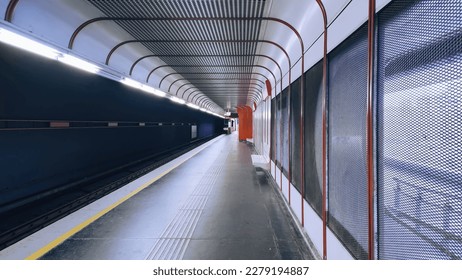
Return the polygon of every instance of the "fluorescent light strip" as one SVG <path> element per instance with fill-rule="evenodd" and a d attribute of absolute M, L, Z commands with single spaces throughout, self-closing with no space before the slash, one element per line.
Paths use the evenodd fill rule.
<path fill-rule="evenodd" d="M 79 58 L 67 54 L 63 54 L 59 56 L 58 55 L 57 60 L 63 63 L 84 71 L 96 74 L 100 71 L 99 67 L 93 64 Z"/>
<path fill-rule="evenodd" d="M 68 54 L 63 53 L 55 49 L 33 40 L 18 34 L 2 28 L 0 28 L 0 41 L 13 46 L 27 51 L 50 59 L 57 60 L 61 62 L 74 67 L 88 72 L 95 73 L 99 72 L 100 68 L 92 63 L 86 61 Z"/>
<path fill-rule="evenodd" d="M 178 98 L 174 96 L 171 96 L 170 99 L 174 102 L 181 104 L 185 104 L 187 102 L 182 99 Z"/>
<path fill-rule="evenodd" d="M 120 80 L 120 82 L 128 86 L 145 91 L 145 92 L 153 94 L 161 97 L 165 97 L 166 95 L 166 93 L 154 88 L 143 84 L 135 80 L 128 78 L 125 77 Z"/>
<path fill-rule="evenodd" d="M 166 92 L 165 94 L 164 92 L 149 86 L 143 85 L 142 84 L 141 90 L 142 90 L 149 93 L 156 95 L 160 97 L 164 97 L 166 96 Z"/>
<path fill-rule="evenodd" d="M 197 110 L 201 109 L 200 108 L 200 107 L 192 103 L 187 103 L 187 106 Z"/>
<path fill-rule="evenodd" d="M 120 81 L 121 83 L 126 85 L 137 89 L 141 89 L 141 83 L 138 82 L 132 79 L 128 78 L 122 78 Z"/>
<path fill-rule="evenodd" d="M 18 34 L 2 28 L 0 28 L 0 41 L 13 46 L 36 54 L 46 58 L 55 59 L 62 53 L 57 50 L 47 46 L 33 40 L 25 37 Z"/>
<path fill-rule="evenodd" d="M 101 68 L 94 64 L 69 54 L 65 53 L 29 38 L 3 28 L 0 28 L 0 42 L 2 42 L 27 51 L 50 59 L 56 60 L 67 65 L 77 68 L 81 70 L 96 74 L 101 73 Z M 166 93 L 160 90 L 143 84 L 135 80 L 129 78 L 123 77 L 120 82 L 134 88 L 162 97 L 167 97 Z M 201 110 L 201 111 L 223 118 L 225 117 L 191 103 L 188 103 L 187 105 L 192 108 Z M 170 99 L 175 102 L 181 104 L 186 104 L 187 101 L 171 95 Z"/>

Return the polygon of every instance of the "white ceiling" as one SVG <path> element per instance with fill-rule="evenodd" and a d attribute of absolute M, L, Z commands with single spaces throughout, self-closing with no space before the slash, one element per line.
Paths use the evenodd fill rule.
<path fill-rule="evenodd" d="M 69 39 L 78 26 L 90 19 L 107 16 L 87 0 L 18 0 L 11 22 L 12 25 L 54 45 L 64 48 L 68 47 Z M 262 16 L 283 20 L 295 28 L 303 40 L 304 48 L 304 72 L 321 59 L 323 54 L 322 40 L 323 22 L 321 11 L 315 0 L 265 0 Z M 80 56 L 104 66 L 107 55 L 114 46 L 121 42 L 135 38 L 113 21 L 100 21 L 92 24 L 83 29 L 76 39 L 72 51 Z M 323 0 L 329 23 L 328 38 L 328 49 L 331 50 L 367 20 L 368 0 Z M 197 84 L 198 94 L 205 93 L 216 104 L 215 111 L 219 111 L 240 105 L 251 105 L 255 99 L 246 91 L 242 92 L 244 81 L 229 82 L 224 89 L 211 90 L 203 84 L 211 80 L 195 80 L 193 74 L 183 74 L 191 80 L 176 81 L 169 92 L 175 94 L 178 88 L 187 83 L 193 84 L 184 86 L 178 91 L 180 98 L 187 88 Z M 282 89 L 289 84 L 289 62 L 283 51 L 273 44 L 259 41 L 252 64 L 263 66 L 251 68 L 251 79 L 264 79 L 262 75 L 268 78 L 276 92 L 273 96 L 279 93 L 281 86 L 280 82 L 281 72 L 275 63 L 264 56 L 269 56 L 281 66 L 283 78 Z M 283 24 L 272 20 L 263 20 L 257 39 L 279 44 L 288 54 L 292 63 L 291 80 L 295 80 L 301 75 L 301 61 L 302 51 L 300 42 L 294 31 Z M 153 53 L 144 43 L 125 44 L 113 54 L 107 67 L 124 75 L 129 75 L 130 68 L 137 59 Z M 140 61 L 133 70 L 132 78 L 144 83 L 147 76 L 156 66 L 165 65 L 167 61 L 174 61 L 191 63 L 191 59 L 157 57 L 153 56 Z M 156 70 L 149 80 L 149 85 L 156 87 L 162 78 L 180 68 L 165 67 Z M 229 71 L 229 67 L 214 67 L 209 66 L 204 68 L 191 67 L 180 71 L 191 73 L 201 72 L 205 69 L 209 71 Z M 221 58 L 209 58 L 221 65 L 223 62 L 236 64 L 236 72 L 245 72 L 250 68 L 238 67 L 239 62 L 233 62 L 233 57 Z M 224 42 L 220 48 L 234 50 L 236 55 L 240 54 L 239 48 L 244 43 Z M 180 75 L 170 75 L 162 84 L 161 90 L 167 91 L 170 84 L 181 77 Z M 249 5 L 245 0 L 221 0 L 223 5 L 234 6 Z M 189 48 L 191 54 L 202 52 L 201 48 L 216 46 L 216 42 Z M 10 0 L 0 0 L 0 13 L 5 14 Z M 377 10 L 383 7 L 391 0 L 377 0 Z M 178 49 L 185 48 L 172 41 L 167 48 Z M 222 79 L 238 77 L 231 74 L 216 75 Z M 213 14 L 213 8 L 208 11 L 194 11 L 201 15 Z M 137 23 L 142 30 L 147 21 Z M 227 40 L 228 35 L 224 33 L 217 36 Z M 270 72 L 274 73 L 278 84 L 274 87 L 274 79 Z M 182 34 L 183 37 L 190 35 L 192 39 L 199 34 Z M 132 0 L 130 6 L 136 6 L 138 2 Z M 159 0 L 145 1 L 153 3 L 154 7 Z M 262 87 L 263 97 L 266 97 L 266 90 Z M 198 64 L 205 63 L 197 58 Z M 217 81 L 217 84 L 224 84 L 224 81 Z M 240 13 L 245 14 L 245 6 Z M 194 87 L 186 92 L 194 92 Z M 183 11 L 175 11 L 181 15 Z M 157 38 L 156 34 L 148 33 Z M 215 28 L 212 23 L 212 32 Z M 235 59 L 248 60 L 236 57 Z M 242 73 L 239 77 L 245 77 Z"/>

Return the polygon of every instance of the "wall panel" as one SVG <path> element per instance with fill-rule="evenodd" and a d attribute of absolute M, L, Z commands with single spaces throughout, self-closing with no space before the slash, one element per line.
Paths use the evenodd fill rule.
<path fill-rule="evenodd" d="M 329 108 L 328 155 L 328 225 L 357 259 L 367 259 L 368 225 L 368 207 L 365 138 L 366 118 L 367 70 L 367 26 L 365 24 L 329 54 L 329 67 L 328 104 Z"/>
<path fill-rule="evenodd" d="M 291 169 L 291 175 L 292 183 L 299 192 L 302 193 L 301 188 L 301 176 L 303 171 L 301 169 L 301 159 L 302 155 L 300 139 L 301 135 L 300 131 L 301 115 L 301 103 L 300 86 L 301 79 L 297 79 L 296 81 L 292 83 L 291 88 L 290 104 L 291 118 L 290 128 L 291 130 L 291 161 L 290 165 Z"/>
<path fill-rule="evenodd" d="M 460 1 L 416 1 L 402 0 L 393 2 L 379 13 L 378 18 L 378 141 L 379 249 L 379 259 L 462 259 L 462 144 L 462 94 L 462 7 Z"/>
<path fill-rule="evenodd" d="M 304 169 L 305 175 L 305 198 L 317 214 L 321 217 L 322 197 L 322 154 L 322 90 L 321 86 L 322 80 L 322 61 L 320 61 L 305 73 L 305 89 L 304 134 L 305 149 L 304 153 L 305 161 L 305 165 Z"/>

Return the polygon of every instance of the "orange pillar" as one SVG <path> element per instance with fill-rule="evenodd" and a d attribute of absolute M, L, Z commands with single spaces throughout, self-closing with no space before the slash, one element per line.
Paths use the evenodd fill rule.
<path fill-rule="evenodd" d="M 252 134 L 253 129 L 252 114 L 252 109 L 248 106 L 244 106 L 240 107 L 237 107 L 237 109 L 239 120 L 239 140 L 245 140 L 253 137 Z"/>
<path fill-rule="evenodd" d="M 239 119 L 238 136 L 239 140 L 245 140 L 243 132 L 244 126 L 245 126 L 244 121 L 244 112 L 242 108 L 243 107 L 237 107 L 238 119 Z"/>
<path fill-rule="evenodd" d="M 246 138 L 253 138 L 253 121 L 252 116 L 253 118 L 253 112 L 251 107 L 247 106 L 245 107 L 247 114 L 247 119 L 246 117 L 247 125 Z"/>

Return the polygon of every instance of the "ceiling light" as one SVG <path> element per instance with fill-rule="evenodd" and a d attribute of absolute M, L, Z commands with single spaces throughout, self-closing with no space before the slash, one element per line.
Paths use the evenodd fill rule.
<path fill-rule="evenodd" d="M 98 73 L 100 70 L 100 68 L 94 64 L 91 63 L 71 55 L 65 54 L 63 54 L 57 57 L 58 61 L 59 61 L 66 64 L 78 69 L 92 73 Z"/>
<path fill-rule="evenodd" d="M 138 82 L 132 79 L 128 78 L 123 78 L 119 81 L 122 83 L 126 85 L 137 89 L 141 89 L 141 83 Z"/>
<path fill-rule="evenodd" d="M 5 43 L 19 48 L 39 55 L 45 57 L 52 59 L 56 59 L 61 53 L 57 50 L 40 43 L 28 38 L 2 28 L 0 28 L 0 41 Z"/>
<path fill-rule="evenodd" d="M 193 108 L 194 109 L 198 109 L 196 110 L 200 109 L 200 107 L 192 103 L 187 103 L 187 106 Z"/>
<path fill-rule="evenodd" d="M 171 96 L 170 99 L 174 102 L 181 104 L 185 104 L 187 102 L 182 99 L 178 98 L 174 96 Z"/>
<path fill-rule="evenodd" d="M 146 92 L 162 97 L 164 97 L 166 96 L 166 92 L 165 94 L 164 92 L 149 86 L 143 85 L 141 85 L 141 89 Z"/>
<path fill-rule="evenodd" d="M 149 86 L 143 84 L 135 80 L 128 78 L 125 77 L 120 80 L 120 82 L 128 86 L 145 91 L 145 92 L 153 94 L 161 97 L 165 97 L 167 95 L 164 92 Z"/>

